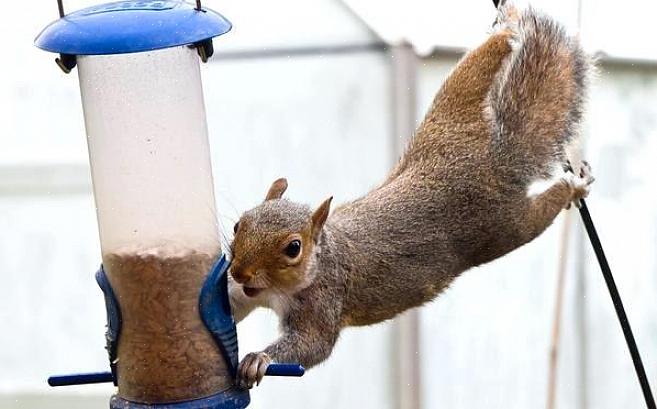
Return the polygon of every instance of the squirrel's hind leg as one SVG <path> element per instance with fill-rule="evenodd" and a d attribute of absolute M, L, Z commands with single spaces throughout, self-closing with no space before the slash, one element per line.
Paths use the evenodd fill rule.
<path fill-rule="evenodd" d="M 502 0 L 497 8 L 497 14 L 496 19 L 493 25 L 493 28 L 499 31 L 507 31 L 513 36 L 517 36 L 519 32 L 520 13 L 515 5 L 510 2 Z"/>
<path fill-rule="evenodd" d="M 437 95 L 424 123 L 464 123 L 479 122 L 485 119 L 484 107 L 489 94 L 495 80 L 513 50 L 513 45 L 518 35 L 517 31 L 519 15 L 513 6 L 508 5 L 500 8 L 498 19 L 494 31 L 484 44 L 466 54 L 446 80 Z"/>

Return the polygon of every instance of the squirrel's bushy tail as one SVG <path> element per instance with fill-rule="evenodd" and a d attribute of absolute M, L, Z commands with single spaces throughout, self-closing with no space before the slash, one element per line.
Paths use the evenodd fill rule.
<path fill-rule="evenodd" d="M 490 105 L 495 126 L 492 151 L 499 168 L 509 171 L 514 177 L 524 179 L 542 175 L 547 176 L 558 162 L 566 162 L 566 147 L 572 142 L 576 142 L 589 75 L 593 64 L 582 50 L 578 40 L 567 35 L 563 27 L 548 17 L 540 14 L 530 8 L 519 16 L 512 54 L 507 66 L 499 73 L 490 94 Z M 502 20 L 507 6 L 503 6 L 500 11 Z"/>

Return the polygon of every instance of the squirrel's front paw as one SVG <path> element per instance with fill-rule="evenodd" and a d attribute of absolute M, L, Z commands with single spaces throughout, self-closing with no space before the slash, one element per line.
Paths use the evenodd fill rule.
<path fill-rule="evenodd" d="M 575 170 L 567 172 L 564 178 L 564 181 L 571 190 L 571 196 L 566 208 L 570 208 L 571 204 L 574 204 L 577 208 L 581 207 L 581 199 L 586 198 L 590 191 L 591 185 L 595 180 L 593 176 L 592 177 L 591 167 L 586 161 L 582 161 L 578 174 Z"/>
<path fill-rule="evenodd" d="M 272 360 L 265 352 L 259 352 L 255 353 L 250 353 L 245 356 L 238 366 L 237 377 L 237 385 L 242 388 L 251 389 L 254 384 L 259 385 L 263 378 L 268 367 Z"/>

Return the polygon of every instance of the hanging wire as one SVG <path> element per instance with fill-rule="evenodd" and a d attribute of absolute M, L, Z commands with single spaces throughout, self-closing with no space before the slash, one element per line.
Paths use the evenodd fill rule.
<path fill-rule="evenodd" d="M 657 409 L 651 390 L 649 383 L 632 330 L 610 268 L 602 247 L 599 237 L 595 228 L 588 208 L 583 198 L 581 201 L 580 213 L 597 259 L 609 292 L 627 344 L 645 400 L 647 409 Z"/>

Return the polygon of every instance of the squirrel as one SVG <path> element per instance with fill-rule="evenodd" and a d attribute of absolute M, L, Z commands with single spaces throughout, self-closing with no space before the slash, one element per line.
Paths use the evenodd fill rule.
<path fill-rule="evenodd" d="M 443 84 L 399 162 L 383 182 L 363 197 L 330 211 L 332 196 L 315 209 L 281 198 L 288 186 L 284 178 L 272 183 L 263 203 L 244 213 L 234 227 L 229 292 L 235 318 L 238 322 L 257 307 L 271 308 L 280 316 L 281 337 L 261 352 L 247 354 L 238 366 L 237 385 L 248 389 L 260 383 L 270 362 L 297 362 L 308 368 L 328 359 L 343 327 L 372 325 L 392 318 L 400 313 L 433 300 L 467 269 L 492 261 L 533 240 L 549 226 L 561 210 L 587 196 L 593 179 L 587 162 L 578 163 L 578 170 L 570 171 L 570 149 L 577 140 L 589 77 L 594 65 L 575 38 L 569 37 L 561 25 L 530 8 L 520 11 L 510 4 L 501 4 L 492 33 L 482 45 L 466 54 Z"/>

